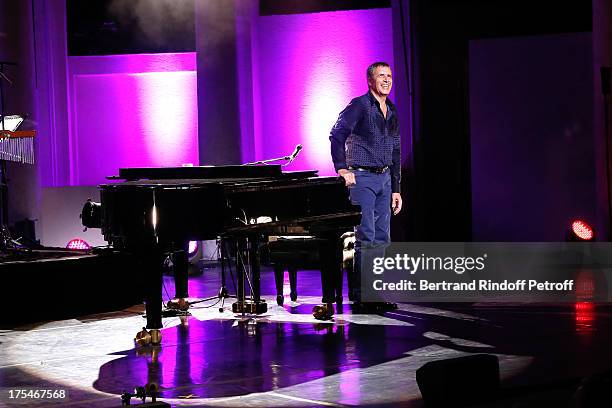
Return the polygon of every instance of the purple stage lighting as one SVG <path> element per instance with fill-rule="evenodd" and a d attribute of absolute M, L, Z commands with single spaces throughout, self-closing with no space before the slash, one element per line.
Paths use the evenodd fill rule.
<path fill-rule="evenodd" d="M 259 88 L 254 92 L 255 98 L 259 92 L 261 118 L 255 129 L 255 160 L 285 156 L 298 144 L 304 145 L 300 157 L 286 168 L 291 170 L 318 169 L 321 175 L 335 174 L 330 156 L 329 133 L 340 112 L 354 97 L 364 94 L 367 90 L 365 69 L 374 61 L 387 61 L 393 65 L 392 19 L 390 8 L 287 15 L 264 16 L 259 18 L 258 55 L 256 67 L 259 74 Z"/>

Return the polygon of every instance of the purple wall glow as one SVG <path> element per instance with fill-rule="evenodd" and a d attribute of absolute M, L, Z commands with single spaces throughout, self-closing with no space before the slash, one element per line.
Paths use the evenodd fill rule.
<path fill-rule="evenodd" d="M 159 54 L 119 55 L 92 57 L 69 57 L 70 117 L 70 185 L 92 185 L 104 182 L 106 176 L 117 174 L 117 169 L 121 167 L 140 167 L 179 166 L 185 163 L 198 164 L 197 111 L 195 53 Z"/>
<path fill-rule="evenodd" d="M 287 155 L 299 143 L 305 145 L 301 155 L 288 169 L 319 169 L 321 174 L 333 174 L 329 151 L 329 132 L 339 113 L 352 98 L 366 92 L 365 67 L 375 60 L 393 61 L 391 9 L 373 9 L 296 15 L 256 16 L 251 40 L 253 81 L 249 89 L 253 94 L 252 114 L 253 132 L 248 129 L 252 139 L 241 137 L 245 158 L 257 160 Z M 179 166 L 184 163 L 198 164 L 196 57 L 194 53 L 123 55 L 68 58 L 69 130 L 70 185 L 91 185 L 103 182 L 106 176 L 116 174 L 119 167 L 148 166 Z"/>
<path fill-rule="evenodd" d="M 290 153 L 299 142 L 305 147 L 299 158 L 287 168 L 292 170 L 318 169 L 322 175 L 334 174 L 329 151 L 329 132 L 339 113 L 352 98 L 367 92 L 365 70 L 370 63 L 381 60 L 393 63 L 393 46 L 391 8 L 259 17 L 255 45 L 257 52 L 254 58 L 254 78 L 260 79 L 254 94 L 255 128 L 255 155 L 257 160 L 283 156 Z"/>

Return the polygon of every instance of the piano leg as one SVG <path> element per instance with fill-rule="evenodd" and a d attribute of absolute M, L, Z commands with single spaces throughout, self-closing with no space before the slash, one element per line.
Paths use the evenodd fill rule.
<path fill-rule="evenodd" d="M 172 256 L 174 268 L 173 269 L 175 285 L 175 297 L 178 299 L 188 297 L 188 281 L 189 259 L 188 250 L 189 243 L 185 242 L 180 250 L 174 252 Z"/>
<path fill-rule="evenodd" d="M 335 232 L 331 232 L 321 236 L 322 242 L 320 249 L 321 271 L 321 279 L 323 291 L 323 297 L 322 302 L 328 304 L 336 303 L 341 305 L 342 301 L 342 275 L 343 277 L 342 263 L 343 249 L 339 234 Z"/>
<path fill-rule="evenodd" d="M 249 236 L 249 251 L 251 271 L 252 286 L 253 292 L 253 300 L 256 304 L 260 303 L 261 299 L 260 278 L 260 240 L 258 235 L 254 234 Z"/>
<path fill-rule="evenodd" d="M 275 284 L 277 296 L 276 300 L 278 305 L 281 306 L 284 304 L 283 289 L 284 271 L 284 267 L 280 265 L 274 265 Z"/>
<path fill-rule="evenodd" d="M 296 302 L 297 300 L 297 268 L 294 266 L 290 266 L 288 270 L 289 279 L 290 283 L 290 297 L 291 301 Z M 282 290 L 281 288 L 281 292 L 282 294 Z"/>
<path fill-rule="evenodd" d="M 319 235 L 321 242 L 319 249 L 320 252 L 321 276 L 323 292 L 322 306 L 315 306 L 313 309 L 313 315 L 316 319 L 323 320 L 327 320 L 331 319 L 334 313 L 334 308 L 333 304 L 336 303 L 339 311 L 341 310 L 342 298 L 342 266 L 343 246 L 340 238 L 341 234 L 336 231 L 332 231 L 327 233 Z"/>
<path fill-rule="evenodd" d="M 344 245 L 341 237 L 343 233 L 337 232 L 332 237 L 333 241 L 331 244 L 333 247 L 333 266 L 332 275 L 333 283 L 335 294 L 335 301 L 338 306 L 343 303 L 342 291 L 343 285 L 343 255 Z"/>
<path fill-rule="evenodd" d="M 140 252 L 139 250 L 143 268 L 141 272 L 145 283 L 145 292 L 144 296 L 147 321 L 146 329 L 150 330 L 151 344 L 155 345 L 161 343 L 161 334 L 159 330 L 162 328 L 162 274 L 163 270 L 164 252 L 156 246 Z"/>
<path fill-rule="evenodd" d="M 334 296 L 334 289 L 332 285 L 330 269 L 330 252 L 331 254 L 329 243 L 327 239 L 322 239 L 319 248 L 319 255 L 321 275 L 322 295 L 322 303 L 332 303 Z M 325 238 L 324 236 L 319 238 Z"/>

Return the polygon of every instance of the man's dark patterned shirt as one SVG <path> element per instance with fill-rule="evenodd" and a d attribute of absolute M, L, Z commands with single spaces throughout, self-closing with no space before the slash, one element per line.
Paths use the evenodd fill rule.
<path fill-rule="evenodd" d="M 387 97 L 387 118 L 383 116 L 379 101 L 368 91 L 366 94 L 353 99 L 341 113 L 330 134 L 332 160 L 336 171 L 350 166 L 359 167 L 389 167 L 391 172 L 392 192 L 399 192 L 401 176 L 400 171 L 400 138 L 397 112 L 393 103 Z"/>

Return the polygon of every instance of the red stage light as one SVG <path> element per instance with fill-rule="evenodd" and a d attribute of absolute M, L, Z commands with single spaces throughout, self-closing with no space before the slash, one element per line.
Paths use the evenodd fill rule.
<path fill-rule="evenodd" d="M 572 231 L 576 238 L 580 240 L 587 241 L 592 240 L 594 236 L 594 232 L 592 228 L 585 222 L 581 220 L 574 220 L 572 223 Z"/>
<path fill-rule="evenodd" d="M 79 238 L 75 238 L 71 240 L 70 240 L 66 246 L 67 249 L 88 250 L 92 247 L 85 241 Z"/>
<path fill-rule="evenodd" d="M 575 305 L 575 311 L 576 331 L 584 333 L 592 332 L 595 321 L 595 308 L 593 303 L 589 302 L 577 302 Z"/>

